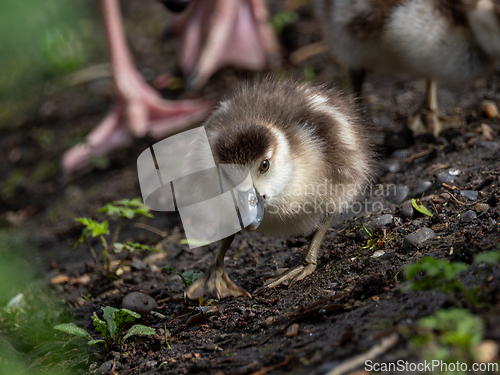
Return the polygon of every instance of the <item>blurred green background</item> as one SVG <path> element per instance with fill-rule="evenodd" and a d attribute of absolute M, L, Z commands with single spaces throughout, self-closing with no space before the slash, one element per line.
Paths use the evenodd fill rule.
<path fill-rule="evenodd" d="M 100 20 L 96 2 L 87 0 L 2 0 L 0 4 L 0 130 L 21 124 L 37 112 L 43 94 L 56 90 L 64 76 L 81 68 L 103 53 L 105 44 L 102 37 Z"/>

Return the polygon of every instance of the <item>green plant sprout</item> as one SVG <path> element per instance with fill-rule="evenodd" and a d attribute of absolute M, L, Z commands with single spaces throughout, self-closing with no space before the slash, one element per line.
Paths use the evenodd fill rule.
<path fill-rule="evenodd" d="M 171 346 L 170 346 L 168 341 L 169 331 L 167 330 L 166 323 L 164 325 L 164 334 L 165 342 L 167 346 L 170 350 L 172 349 Z"/>
<path fill-rule="evenodd" d="M 100 222 L 87 217 L 77 218 L 74 220 L 84 225 L 81 235 L 72 247 L 72 251 L 81 244 L 85 243 L 91 252 L 96 268 L 99 270 L 97 254 L 94 248 L 90 242 L 90 238 L 98 238 L 102 247 L 102 252 L 104 259 L 104 270 L 109 273 L 116 271 L 122 264 L 126 257 L 122 259 L 115 269 L 111 269 L 111 257 L 110 253 L 111 249 L 116 255 L 125 251 L 128 255 L 134 253 L 146 251 L 159 251 L 158 249 L 141 244 L 129 241 L 125 243 L 117 242 L 121 228 L 124 219 L 132 219 L 139 215 L 152 218 L 149 208 L 142 203 L 139 198 L 127 199 L 108 203 L 96 212 L 103 213 L 118 221 L 112 237 L 111 244 L 109 244 L 105 236 L 110 235 L 109 224 L 107 220 Z"/>
<path fill-rule="evenodd" d="M 54 327 L 54 329 L 71 334 L 78 337 L 83 338 L 88 340 L 87 345 L 97 345 L 102 347 L 109 351 L 109 345 L 113 343 L 119 345 L 132 336 L 146 336 L 155 334 L 155 329 L 147 326 L 137 324 L 133 326 L 123 335 L 126 327 L 135 320 L 141 317 L 139 314 L 127 309 L 118 309 L 107 306 L 102 308 L 104 321 L 100 319 L 94 311 L 92 318 L 93 324 L 104 339 L 93 339 L 91 335 L 85 330 L 72 323 L 61 324 Z"/>
<path fill-rule="evenodd" d="M 474 286 L 470 291 L 456 278 L 460 273 L 469 269 L 469 266 L 460 262 L 449 263 L 448 261 L 428 257 L 424 257 L 416 263 L 405 267 L 402 271 L 410 282 L 405 286 L 403 290 L 423 291 L 424 290 L 438 290 L 446 294 L 456 304 L 460 307 L 460 303 L 450 294 L 453 292 L 461 292 L 467 300 L 470 306 L 474 308 L 478 307 L 480 287 Z M 491 273 L 492 267 L 500 262 L 500 251 L 480 253 L 474 257 L 474 264 L 486 263 L 488 267 L 485 276 L 483 284 L 486 285 L 486 281 Z M 417 273 L 424 272 L 423 278 L 416 279 Z"/>
<path fill-rule="evenodd" d="M 477 361 L 476 349 L 483 339 L 484 329 L 484 324 L 482 320 L 466 309 L 456 308 L 439 310 L 433 314 L 418 321 L 418 325 L 423 329 L 417 334 L 410 337 L 410 342 L 416 347 L 422 350 L 427 360 L 438 360 L 447 363 L 453 363 L 457 361 L 466 362 L 470 364 Z M 456 370 L 453 374 L 457 374 Z"/>
<path fill-rule="evenodd" d="M 433 215 L 422 203 L 419 199 L 412 198 L 411 202 L 414 209 L 423 214 L 428 216 L 433 217 Z"/>
<path fill-rule="evenodd" d="M 190 270 L 191 271 L 186 271 L 182 273 L 172 266 L 167 266 L 163 267 L 163 271 L 164 270 L 176 273 L 181 279 L 186 287 L 188 287 L 191 285 L 202 276 L 203 276 L 203 272 L 197 272 Z"/>
<path fill-rule="evenodd" d="M 446 260 L 441 260 L 429 257 L 424 257 L 416 263 L 405 267 L 403 272 L 407 279 L 412 281 L 403 290 L 421 291 L 430 290 L 437 290 L 447 294 L 450 299 L 458 306 L 461 304 L 450 294 L 453 292 L 462 292 L 472 307 L 476 305 L 478 288 L 476 286 L 471 294 L 457 278 L 460 273 L 468 269 L 467 265 L 460 262 L 450 263 Z M 425 275 L 417 280 L 416 275 L 422 271 Z"/>

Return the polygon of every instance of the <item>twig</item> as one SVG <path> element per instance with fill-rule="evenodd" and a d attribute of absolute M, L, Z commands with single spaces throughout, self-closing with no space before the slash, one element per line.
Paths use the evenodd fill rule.
<path fill-rule="evenodd" d="M 351 372 L 356 369 L 363 365 L 366 361 L 373 360 L 384 353 L 391 348 L 398 342 L 399 336 L 397 333 L 394 333 L 389 336 L 381 340 L 379 344 L 374 346 L 367 352 L 347 360 L 342 363 L 337 367 L 326 374 L 329 375 L 340 375 L 345 374 Z"/>
<path fill-rule="evenodd" d="M 414 161 L 415 159 L 429 155 L 435 151 L 432 147 L 431 149 L 425 150 L 415 154 L 411 155 L 408 157 L 402 160 L 403 163 L 407 162 L 410 163 Z"/>
<path fill-rule="evenodd" d="M 500 175 L 500 171 L 482 171 L 481 174 L 487 174 L 496 175 Z"/>
<path fill-rule="evenodd" d="M 143 223 L 136 222 L 134 225 L 136 227 L 147 230 L 156 234 L 162 237 L 163 238 L 167 237 L 167 235 L 166 233 L 161 231 L 158 229 Z"/>
<path fill-rule="evenodd" d="M 319 42 L 313 43 L 306 46 L 302 47 L 290 54 L 290 61 L 295 65 L 299 65 L 309 58 L 322 53 L 328 51 L 328 45 L 324 40 Z"/>

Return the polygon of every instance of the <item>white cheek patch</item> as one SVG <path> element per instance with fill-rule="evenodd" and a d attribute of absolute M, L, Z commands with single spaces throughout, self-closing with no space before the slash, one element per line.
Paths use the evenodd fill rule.
<path fill-rule="evenodd" d="M 280 131 L 274 128 L 269 128 L 273 133 L 276 139 L 276 147 L 268 153 L 270 161 L 270 167 L 268 171 L 262 174 L 257 172 L 253 177 L 255 186 L 259 193 L 268 197 L 275 197 L 280 195 L 283 190 L 287 187 L 292 179 L 293 169 L 289 145 L 285 135 Z M 260 166 L 260 161 L 258 163 Z"/>

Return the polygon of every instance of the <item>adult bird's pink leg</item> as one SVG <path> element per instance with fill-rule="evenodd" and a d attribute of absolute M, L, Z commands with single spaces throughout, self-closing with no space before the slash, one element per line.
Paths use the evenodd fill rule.
<path fill-rule="evenodd" d="M 269 23 L 269 14 L 264 0 L 192 0 L 186 13 L 178 17 L 171 30 L 173 34 L 180 34 L 181 40 L 181 48 L 179 60 L 179 64 L 184 73 L 188 76 L 188 88 L 197 89 L 204 85 L 209 78 L 215 71 L 224 66 L 231 66 L 251 70 L 258 70 L 278 66 L 280 62 L 279 47 L 276 36 Z"/>
<path fill-rule="evenodd" d="M 104 22 L 108 42 L 115 89 L 116 102 L 110 112 L 105 118 L 88 136 L 85 143 L 76 146 L 64 153 L 62 161 L 64 172 L 68 174 L 89 165 L 93 157 L 106 155 L 119 148 L 128 146 L 134 137 L 142 137 L 148 134 L 157 139 L 180 132 L 206 116 L 212 108 L 212 103 L 205 101 L 167 101 L 161 98 L 160 94 L 146 83 L 134 66 L 132 57 L 128 49 L 121 19 L 118 0 L 99 0 Z"/>

